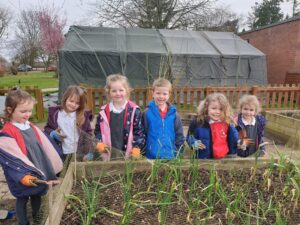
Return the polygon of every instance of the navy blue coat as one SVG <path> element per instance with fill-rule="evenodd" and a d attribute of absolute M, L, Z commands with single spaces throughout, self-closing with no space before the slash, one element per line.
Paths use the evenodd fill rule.
<path fill-rule="evenodd" d="M 205 149 L 201 150 L 197 150 L 197 154 L 196 157 L 202 159 L 209 159 L 213 158 L 212 142 L 212 138 L 210 126 L 208 122 L 198 121 L 195 118 L 191 123 L 189 127 L 187 135 L 186 140 L 190 147 L 192 147 L 192 146 L 196 140 L 201 140 L 201 141 L 206 147 Z M 234 126 L 230 125 L 229 126 L 227 140 L 229 151 L 228 155 L 235 155 L 237 152 L 237 147 L 238 133 Z"/>

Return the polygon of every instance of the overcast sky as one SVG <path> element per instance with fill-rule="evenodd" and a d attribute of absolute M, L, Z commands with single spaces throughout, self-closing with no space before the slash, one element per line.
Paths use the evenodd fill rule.
<path fill-rule="evenodd" d="M 14 12 L 14 19 L 19 17 L 15 13 L 23 9 L 34 8 L 49 7 L 56 8 L 61 15 L 66 19 L 66 33 L 69 26 L 74 24 L 87 25 L 96 25 L 96 23 L 93 19 L 92 6 L 91 4 L 96 2 L 98 0 L 0 0 L 0 7 L 4 7 Z M 256 2 L 262 2 L 262 0 L 222 0 L 218 0 L 218 4 L 223 6 L 227 6 L 234 12 L 245 17 L 245 20 L 252 7 Z M 291 3 L 286 3 L 286 2 L 282 4 L 282 11 L 286 14 L 291 14 L 292 8 Z M 9 36 L 4 37 L 8 39 L 11 39 L 14 32 L 14 27 L 10 23 Z M 0 46 L 2 49 L 0 52 L 0 54 L 7 56 L 7 52 L 3 52 L 3 46 Z"/>

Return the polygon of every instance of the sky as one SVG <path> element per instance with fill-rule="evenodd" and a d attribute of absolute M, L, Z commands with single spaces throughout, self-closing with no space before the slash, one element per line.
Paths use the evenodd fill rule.
<path fill-rule="evenodd" d="M 16 11 L 18 15 L 18 13 L 24 9 L 28 9 L 46 7 L 54 7 L 63 18 L 66 19 L 66 26 L 65 31 L 66 33 L 69 27 L 70 26 L 75 24 L 96 26 L 95 16 L 93 14 L 93 4 L 98 0 L 0 0 L 0 7 L 8 8 L 9 10 L 14 12 L 14 16 Z M 226 6 L 238 15 L 247 18 L 248 12 L 251 12 L 251 6 L 254 6 L 255 2 L 262 2 L 262 0 L 218 0 L 218 5 Z M 281 5 L 282 11 L 286 14 L 291 14 L 292 8 L 291 3 L 286 3 L 286 2 Z M 8 59 L 10 56 L 5 47 L 5 43 L 0 44 L 0 55 L 4 55 Z M 14 26 L 10 24 L 9 33 L 2 38 L 9 40 L 13 38 L 14 32 Z M 18 18 L 15 15 L 14 18 Z"/>

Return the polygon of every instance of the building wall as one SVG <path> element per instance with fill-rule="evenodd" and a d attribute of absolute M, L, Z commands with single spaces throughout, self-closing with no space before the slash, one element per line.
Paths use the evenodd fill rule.
<path fill-rule="evenodd" d="M 269 84 L 281 84 L 286 83 L 286 77 L 289 81 L 292 75 L 293 79 L 298 79 L 298 84 L 300 81 L 300 19 L 298 19 L 272 26 L 262 29 L 251 32 L 240 34 L 240 37 L 246 40 L 255 47 L 262 51 L 266 55 L 267 61 L 267 75 Z"/>

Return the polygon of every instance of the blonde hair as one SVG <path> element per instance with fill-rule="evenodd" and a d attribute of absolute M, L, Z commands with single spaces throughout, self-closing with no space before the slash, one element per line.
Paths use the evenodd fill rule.
<path fill-rule="evenodd" d="M 220 103 L 222 112 L 223 121 L 229 123 L 233 122 L 232 116 L 232 112 L 231 107 L 225 95 L 221 93 L 211 93 L 213 94 L 209 94 L 205 99 L 206 100 L 201 101 L 197 109 L 197 120 L 200 121 L 205 121 L 209 120 L 208 111 L 209 104 L 210 104 L 215 101 L 217 101 Z"/>
<path fill-rule="evenodd" d="M 110 102 L 110 98 L 109 94 L 111 89 L 111 83 L 118 81 L 120 81 L 123 85 L 126 91 L 127 97 L 128 100 L 130 98 L 130 94 L 131 88 L 127 77 L 123 75 L 119 74 L 110 74 L 106 79 L 106 84 L 105 89 L 108 102 L 109 100 Z"/>
<path fill-rule="evenodd" d="M 152 88 L 154 91 L 156 87 L 167 87 L 169 90 L 170 95 L 172 91 L 172 85 L 170 81 L 164 78 L 160 78 L 156 79 L 153 83 Z"/>
<path fill-rule="evenodd" d="M 79 107 L 76 111 L 76 123 L 77 127 L 80 127 L 85 121 L 84 113 L 86 104 L 86 97 L 83 89 L 80 87 L 76 85 L 70 85 L 66 90 L 64 93 L 62 98 L 61 105 L 64 110 L 66 110 L 66 103 L 67 99 L 71 97 L 76 96 L 79 98 Z"/>
<path fill-rule="evenodd" d="M 255 110 L 256 114 L 260 112 L 261 110 L 260 103 L 255 95 L 251 95 L 248 94 L 244 95 L 239 99 L 238 108 L 238 113 L 241 113 L 242 109 L 243 106 L 246 105 L 251 105 L 255 107 Z"/>
<path fill-rule="evenodd" d="M 13 89 L 8 92 L 8 93 L 5 100 L 5 108 L 4 110 L 6 119 L 10 119 L 15 110 L 19 104 L 22 104 L 27 102 L 31 102 L 35 103 L 35 99 L 27 92 L 20 89 Z M 11 112 L 8 111 L 8 108 L 11 108 Z"/>

